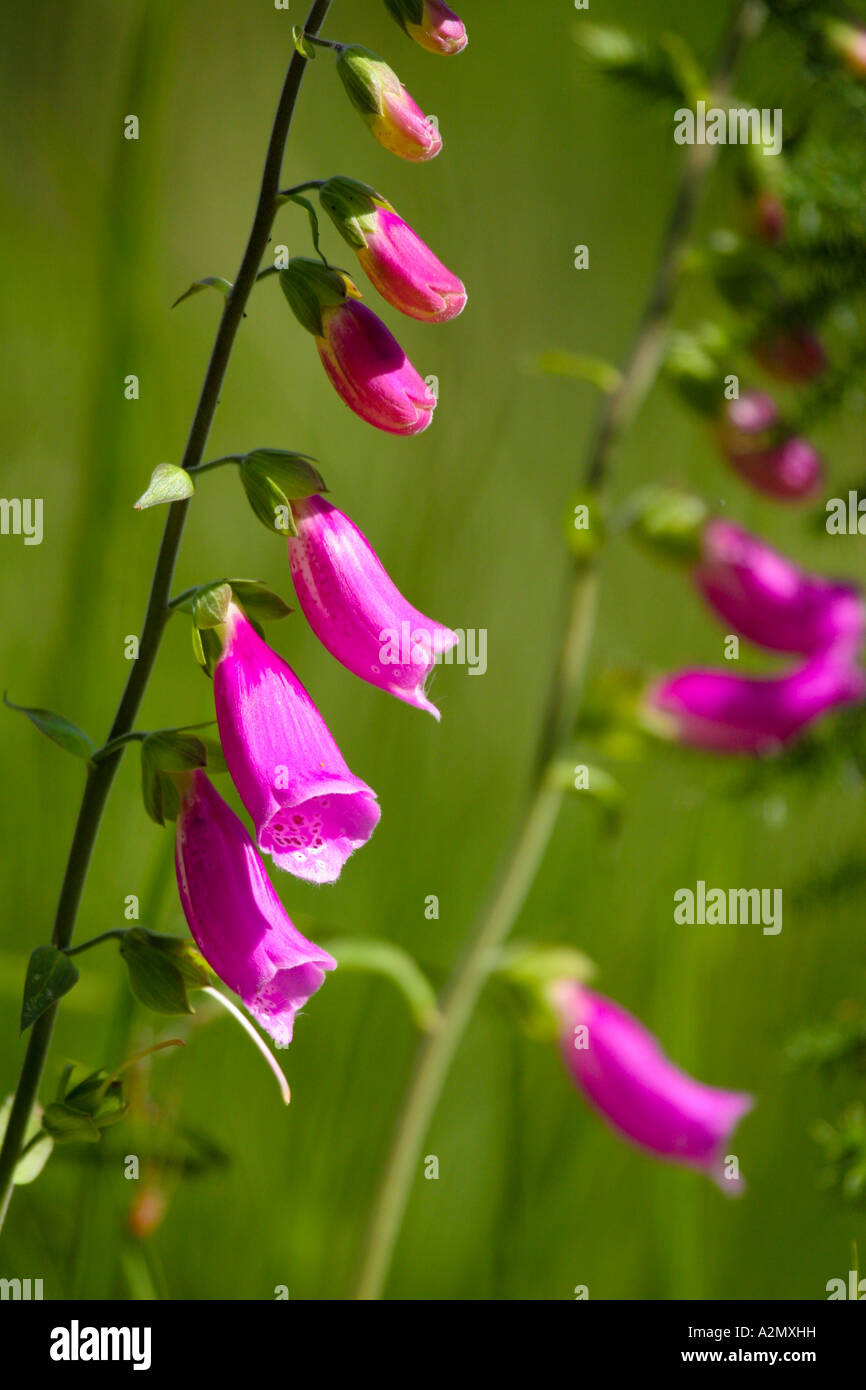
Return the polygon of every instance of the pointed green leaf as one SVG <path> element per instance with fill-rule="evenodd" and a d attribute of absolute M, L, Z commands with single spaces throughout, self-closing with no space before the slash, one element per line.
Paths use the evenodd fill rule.
<path fill-rule="evenodd" d="M 617 368 L 602 359 L 553 349 L 543 352 L 534 361 L 535 369 L 542 374 L 566 377 L 587 382 L 594 385 L 606 393 L 611 393 L 617 389 L 621 381 L 621 374 Z"/>
<path fill-rule="evenodd" d="M 20 1026 L 22 1033 L 50 1007 L 54 1004 L 76 984 L 79 977 L 77 969 L 69 957 L 52 945 L 36 947 L 30 957 L 26 976 Z"/>
<path fill-rule="evenodd" d="M 11 710 L 25 714 L 41 732 L 66 751 L 87 761 L 95 750 L 95 745 L 88 735 L 63 716 L 45 709 L 19 706 L 10 701 L 4 691 L 4 704 Z"/>
<path fill-rule="evenodd" d="M 260 581 L 244 580 L 230 580 L 230 585 L 235 596 L 249 616 L 265 621 L 283 619 L 293 611 L 289 605 L 277 594 Z"/>
<path fill-rule="evenodd" d="M 210 629 L 225 623 L 233 596 L 231 586 L 226 580 L 209 585 L 200 587 L 193 600 L 192 610 L 194 623 L 200 629 Z"/>
<path fill-rule="evenodd" d="M 76 1141 L 94 1143 L 99 1142 L 99 1131 L 91 1115 L 76 1110 L 62 1102 L 53 1102 L 45 1108 L 42 1121 L 43 1127 L 56 1143 Z"/>
<path fill-rule="evenodd" d="M 202 740 L 196 735 L 173 730 L 164 730 L 148 735 L 141 743 L 146 746 L 156 768 L 162 772 L 179 772 L 194 768 L 204 767 L 207 762 L 207 752 Z"/>
<path fill-rule="evenodd" d="M 194 485 L 191 476 L 183 469 L 170 463 L 164 463 L 157 466 L 153 471 L 148 488 L 134 504 L 134 509 L 141 510 L 154 506 L 184 500 L 194 493 Z"/>
<path fill-rule="evenodd" d="M 192 283 L 188 289 L 174 301 L 171 307 L 175 307 L 185 300 L 207 288 L 212 288 L 217 290 L 227 297 L 233 288 L 232 283 L 222 277 L 205 277 Z"/>
<path fill-rule="evenodd" d="M 304 33 L 302 26 L 293 26 L 292 33 L 294 45 L 298 53 L 307 59 L 315 59 L 316 55 L 316 50 L 314 45 L 309 41 Z"/>

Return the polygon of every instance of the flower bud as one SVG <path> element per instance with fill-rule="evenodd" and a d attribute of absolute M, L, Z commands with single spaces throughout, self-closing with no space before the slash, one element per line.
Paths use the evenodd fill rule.
<path fill-rule="evenodd" d="M 866 77 L 866 27 L 853 25 L 834 19 L 827 19 L 824 24 L 824 30 L 827 41 L 832 51 L 840 57 L 846 69 L 853 77 L 861 79 Z"/>
<path fill-rule="evenodd" d="M 427 322 L 439 322 L 455 318 L 466 305 L 466 293 L 462 282 L 445 267 L 408 224 L 371 188 L 346 177 L 335 177 L 325 182 L 320 191 L 320 200 L 340 233 L 353 249 L 372 283 L 387 302 L 410 317 Z"/>
<path fill-rule="evenodd" d="M 320 358 L 334 388 L 346 404 L 365 421 L 386 432 L 407 436 L 421 433 L 430 423 L 437 399 L 383 322 L 365 305 L 353 301 L 359 294 L 350 280 L 343 273 L 300 258 L 293 258 L 288 268 L 280 272 L 281 285 L 299 321 L 315 335 Z M 342 295 L 336 282 L 342 283 Z"/>
<path fill-rule="evenodd" d="M 385 0 L 386 7 L 407 34 L 424 49 L 437 54 L 450 55 L 461 52 L 466 46 L 468 41 L 464 24 L 454 12 L 440 0 Z"/>
<path fill-rule="evenodd" d="M 436 124 L 421 111 L 392 69 L 378 56 L 365 48 L 353 45 L 341 49 L 337 58 L 337 68 L 350 99 L 380 144 L 402 158 L 413 161 L 429 160 L 440 152 L 442 143 Z"/>
<path fill-rule="evenodd" d="M 702 530 L 700 559 L 693 571 L 694 582 L 705 600 L 728 627 L 767 650 L 815 656 L 832 648 L 854 654 L 862 643 L 866 622 L 862 595 L 857 588 L 806 573 L 780 553 L 732 523 L 714 517 Z"/>
<path fill-rule="evenodd" d="M 826 370 L 827 358 L 823 346 L 814 331 L 809 326 L 799 326 L 773 332 L 757 340 L 753 345 L 752 351 L 759 364 L 770 374 L 780 380 L 792 384 L 806 384 L 817 379 Z"/>
<path fill-rule="evenodd" d="M 439 712 L 426 696 L 424 688 L 437 656 L 451 649 L 458 640 L 456 633 L 421 614 L 400 594 L 369 543 L 350 518 L 317 495 L 294 503 L 297 537 L 289 541 L 289 559 L 298 600 L 314 632 L 330 653 L 356 676 L 439 718 Z"/>
<path fill-rule="evenodd" d="M 593 1108 L 626 1140 L 654 1156 L 698 1170 L 713 1179 L 726 1191 L 736 1191 L 742 1180 L 726 1176 L 725 1160 L 735 1126 L 754 1104 L 751 1096 L 706 1085 L 675 1066 L 664 1053 L 655 1037 L 635 1018 L 616 1003 L 571 980 L 555 985 L 551 995 L 560 1020 L 560 1049 L 571 1078 Z"/>
<path fill-rule="evenodd" d="M 809 442 L 790 433 L 780 420 L 775 403 L 766 393 L 754 391 L 730 402 L 718 430 L 722 450 L 731 465 L 755 490 L 780 500 L 800 501 L 815 493 L 820 486 L 823 474 L 821 457 Z"/>

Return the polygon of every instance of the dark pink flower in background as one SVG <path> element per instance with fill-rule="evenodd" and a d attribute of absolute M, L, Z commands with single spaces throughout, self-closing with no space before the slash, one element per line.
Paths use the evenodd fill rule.
<path fill-rule="evenodd" d="M 346 177 L 338 176 L 326 181 L 319 191 L 320 201 L 344 238 L 353 249 L 370 280 L 385 300 L 406 315 L 422 321 L 439 322 L 454 318 L 462 312 L 467 298 L 464 285 L 434 254 L 415 232 L 375 190 Z"/>
<path fill-rule="evenodd" d="M 387 8 L 408 35 L 423 48 L 436 54 L 451 55 L 461 52 L 466 46 L 468 41 L 464 24 L 454 12 L 440 0 L 385 0 Z"/>
<path fill-rule="evenodd" d="M 821 341 L 809 326 L 781 329 L 757 340 L 752 347 L 755 358 L 766 371 L 780 380 L 793 384 L 807 384 L 818 378 L 826 369 L 827 357 Z"/>
<path fill-rule="evenodd" d="M 738 526 L 723 520 L 713 519 L 705 524 L 701 536 L 701 557 L 692 574 L 703 597 L 727 625 L 747 639 L 769 650 L 813 656 L 832 647 L 844 648 L 853 654 L 861 646 L 866 625 L 863 598 L 856 586 L 831 581 L 803 571 L 776 550 Z"/>
<path fill-rule="evenodd" d="M 292 503 L 298 537 L 289 539 L 289 558 L 298 601 L 316 635 L 331 654 L 358 677 L 439 718 L 439 712 L 427 697 L 424 689 L 437 655 L 450 650 L 459 641 L 455 632 L 424 616 L 401 595 L 366 538 L 348 516 L 317 495 Z"/>
<path fill-rule="evenodd" d="M 292 669 L 260 638 L 240 608 L 231 603 L 224 627 L 223 651 L 214 668 L 214 696 L 220 739 L 228 768 L 241 799 L 253 821 L 260 850 L 271 855 L 278 866 L 303 879 L 320 883 L 336 881 L 347 858 L 370 838 L 381 814 L 374 791 L 350 771 L 323 719 Z"/>
<path fill-rule="evenodd" d="M 593 1108 L 625 1139 L 652 1155 L 698 1170 L 715 1180 L 724 1191 L 736 1192 L 742 1180 L 725 1176 L 725 1160 L 735 1127 L 753 1105 L 752 1096 L 703 1084 L 680 1069 L 665 1055 L 655 1037 L 631 1014 L 614 1002 L 574 982 L 563 982 L 554 989 L 553 999 L 560 1020 L 560 1050 L 572 1079 Z"/>
<path fill-rule="evenodd" d="M 655 684 L 644 698 L 648 718 L 681 743 L 713 751 L 748 754 L 769 753 L 790 742 L 814 720 L 839 707 L 862 700 L 866 691 L 864 673 L 853 665 L 848 655 L 831 651 L 814 658 L 792 672 L 779 676 L 763 677 L 745 676 L 709 669 L 691 669 L 669 676 Z"/>
<path fill-rule="evenodd" d="M 203 772 L 195 770 L 183 778 L 176 834 L 176 871 L 181 904 L 191 932 L 203 956 L 222 981 L 239 996 L 252 1016 L 280 1047 L 291 1043 L 295 1014 L 322 985 L 325 973 L 337 967 L 334 957 L 302 936 L 292 923 L 271 884 L 263 864 L 244 825 L 215 790 Z"/>
<path fill-rule="evenodd" d="M 764 392 L 752 391 L 730 402 L 719 428 L 719 437 L 723 452 L 735 471 L 756 490 L 779 500 L 798 501 L 813 495 L 820 486 L 823 474 L 821 457 L 809 442 L 790 433 L 780 420 L 775 402 Z"/>

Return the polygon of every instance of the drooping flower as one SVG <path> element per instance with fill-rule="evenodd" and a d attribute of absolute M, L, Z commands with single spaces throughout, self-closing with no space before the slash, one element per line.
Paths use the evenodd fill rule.
<path fill-rule="evenodd" d="M 269 879 L 246 828 L 199 769 L 183 776 L 176 836 L 176 872 L 183 912 L 199 949 L 217 975 L 240 998 L 252 1016 L 280 1047 L 291 1043 L 295 1014 L 322 985 L 325 972 L 337 967 L 331 954 L 307 940 L 292 924 Z"/>
<path fill-rule="evenodd" d="M 214 695 L 220 739 L 230 774 L 255 827 L 259 849 L 272 856 L 278 866 L 303 879 L 319 883 L 336 881 L 347 858 L 369 839 L 380 817 L 380 808 L 370 787 L 350 771 L 317 708 L 291 668 L 260 638 L 240 608 L 232 602 L 223 628 L 223 648 L 214 670 Z"/>
<path fill-rule="evenodd" d="M 279 276 L 285 295 L 301 324 L 314 334 L 320 358 L 333 385 L 343 401 L 365 421 L 386 432 L 403 435 L 419 434 L 430 424 L 437 398 L 383 322 L 366 305 L 357 302 L 358 292 L 345 273 L 302 258 L 293 258 Z"/>
<path fill-rule="evenodd" d="M 413 161 L 425 161 L 437 155 L 443 146 L 436 122 L 425 116 L 389 65 L 369 50 L 357 45 L 342 47 L 337 56 L 337 69 L 350 99 L 380 144 L 402 158 Z"/>
<path fill-rule="evenodd" d="M 866 628 L 866 615 L 862 595 L 856 587 L 808 574 L 764 542 L 733 524 L 713 517 L 701 529 L 701 555 L 692 575 L 701 594 L 723 621 L 741 635 L 768 650 L 815 656 L 831 648 L 844 648 L 853 654 L 860 647 Z"/>
<path fill-rule="evenodd" d="M 565 1064 L 579 1090 L 603 1118 L 628 1141 L 655 1156 L 702 1171 L 727 1191 L 735 1192 L 742 1180 L 725 1175 L 725 1160 L 735 1126 L 754 1104 L 751 1096 L 703 1084 L 674 1065 L 649 1031 L 620 1005 L 570 980 L 555 987 L 552 998 L 560 1020 L 560 1047 Z"/>
<path fill-rule="evenodd" d="M 449 650 L 459 641 L 456 633 L 421 614 L 401 595 L 366 538 L 348 516 L 317 495 L 292 503 L 298 536 L 289 540 L 289 559 L 298 600 L 314 632 L 330 653 L 356 676 L 439 718 L 439 712 L 427 697 L 424 688 L 437 656 Z"/>
<path fill-rule="evenodd" d="M 764 392 L 752 391 L 730 402 L 719 429 L 719 437 L 724 454 L 736 471 L 758 491 L 780 500 L 801 500 L 813 494 L 820 485 L 823 473 L 821 458 L 809 442 L 790 433 L 780 420 L 775 402 Z"/>
<path fill-rule="evenodd" d="M 866 692 L 866 677 L 852 662 L 848 652 L 829 650 L 786 675 L 767 677 L 742 676 L 712 669 L 690 669 L 665 678 L 650 689 L 645 698 L 645 713 L 651 722 L 682 743 L 712 751 L 748 754 L 770 753 L 796 738 L 812 721 L 838 707 L 861 700 Z"/>
<path fill-rule="evenodd" d="M 463 311 L 467 296 L 463 284 L 434 254 L 392 207 L 372 189 L 352 179 L 339 176 L 327 180 L 319 192 L 321 202 L 343 237 L 353 249 L 372 283 L 386 301 L 408 316 L 422 321 L 439 322 L 454 318 Z"/>
<path fill-rule="evenodd" d="M 793 384 L 806 384 L 815 380 L 826 370 L 827 356 L 820 340 L 812 328 L 806 325 L 776 330 L 758 339 L 753 346 L 753 352 L 756 359 L 767 372 L 782 381 Z"/>
<path fill-rule="evenodd" d="M 385 0 L 386 7 L 407 34 L 424 49 L 437 54 L 452 55 L 460 52 L 466 47 L 468 40 L 464 24 L 454 12 L 440 0 Z"/>

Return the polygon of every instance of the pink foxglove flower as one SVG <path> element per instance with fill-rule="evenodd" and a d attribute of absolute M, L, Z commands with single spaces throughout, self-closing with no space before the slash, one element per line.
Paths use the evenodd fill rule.
<path fill-rule="evenodd" d="M 652 1155 L 702 1171 L 727 1191 L 735 1192 L 742 1180 L 726 1176 L 725 1161 L 734 1128 L 753 1105 L 752 1096 L 703 1084 L 674 1065 L 661 1049 L 657 1040 L 638 1020 L 614 1002 L 573 982 L 563 982 L 554 989 L 554 1001 L 560 1020 L 560 1046 L 563 1059 L 577 1087 L 602 1117 L 627 1140 Z"/>
<path fill-rule="evenodd" d="M 780 553 L 736 525 L 713 518 L 702 527 L 701 556 L 692 574 L 699 590 L 724 623 L 749 640 L 769 650 L 812 656 L 833 647 L 844 647 L 853 654 L 862 643 L 866 622 L 862 595 L 856 587 L 807 574 Z"/>
<path fill-rule="evenodd" d="M 437 124 L 422 112 L 395 73 L 383 60 L 366 48 L 351 44 L 341 49 L 337 58 L 337 68 L 350 99 L 379 143 L 396 155 L 411 161 L 425 161 L 437 155 L 443 147 Z"/>
<path fill-rule="evenodd" d="M 297 598 L 314 632 L 330 653 L 356 676 L 439 718 L 439 712 L 426 696 L 424 688 L 437 656 L 451 649 L 458 640 L 456 633 L 424 616 L 401 595 L 365 537 L 348 516 L 317 495 L 292 503 L 298 536 L 289 540 L 289 556 Z"/>
<path fill-rule="evenodd" d="M 720 429 L 720 439 L 723 451 L 734 469 L 758 491 L 780 500 L 796 501 L 809 497 L 820 487 L 823 471 L 821 458 L 811 444 L 787 431 L 779 419 L 777 408 L 771 397 L 762 392 L 749 392 L 730 403 Z"/>
<path fill-rule="evenodd" d="M 392 207 L 371 188 L 345 177 L 334 177 L 325 182 L 319 193 L 321 202 L 343 237 L 354 250 L 369 279 L 387 302 L 408 316 L 422 321 L 439 322 L 454 318 L 462 312 L 467 298 L 463 284 L 434 254 Z"/>
<path fill-rule="evenodd" d="M 464 24 L 454 12 L 440 0 L 385 0 L 386 7 L 409 36 L 423 48 L 436 54 L 451 55 L 461 52 L 466 46 L 468 41 Z"/>
<path fill-rule="evenodd" d="M 278 866 L 303 879 L 319 883 L 336 881 L 347 858 L 370 838 L 381 814 L 374 791 L 350 771 L 319 712 L 291 668 L 260 638 L 238 605 L 231 603 L 224 627 L 223 650 L 214 668 L 214 696 L 220 739 L 228 768 L 243 803 L 254 822 L 259 849 L 272 856 Z"/>
<path fill-rule="evenodd" d="M 809 723 L 837 707 L 864 699 L 866 679 L 846 654 L 831 651 L 814 658 L 789 674 L 771 677 L 742 676 L 715 670 L 691 669 L 666 678 L 655 685 L 646 695 L 646 711 L 649 718 L 682 743 L 709 750 L 747 754 L 768 753 L 793 740 Z"/>
<path fill-rule="evenodd" d="M 295 1014 L 322 985 L 325 972 L 335 969 L 337 962 L 327 952 L 305 939 L 292 923 L 273 888 L 246 828 L 200 770 L 184 777 L 176 836 L 176 869 L 180 897 L 187 923 L 200 951 L 221 980 L 238 995 L 252 1016 L 280 1047 L 291 1043 Z"/>
<path fill-rule="evenodd" d="M 282 288 L 299 321 L 315 336 L 320 358 L 333 385 L 343 401 L 365 421 L 386 432 L 403 435 L 419 434 L 430 424 L 437 397 L 416 370 L 384 323 L 366 305 L 357 302 L 358 292 L 345 273 L 302 258 L 293 258 L 288 268 L 280 273 Z"/>

